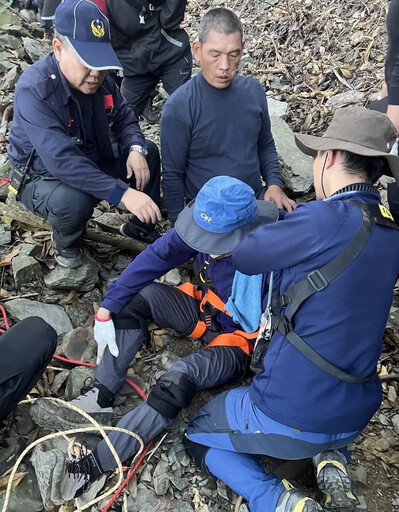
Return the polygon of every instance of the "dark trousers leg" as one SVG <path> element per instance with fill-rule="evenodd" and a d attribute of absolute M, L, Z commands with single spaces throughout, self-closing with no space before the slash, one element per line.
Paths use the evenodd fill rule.
<path fill-rule="evenodd" d="M 142 113 L 151 95 L 159 80 L 159 75 L 149 74 L 144 74 L 146 75 L 125 76 L 122 81 L 120 90 L 122 95 L 128 104 L 133 110 L 136 116 L 139 117 Z"/>
<path fill-rule="evenodd" d="M 137 321 L 134 317 L 137 313 L 137 307 L 133 298 L 122 310 L 118 315 L 114 315 L 113 319 L 116 330 L 116 340 L 119 350 L 119 357 L 113 357 L 107 348 L 101 361 L 96 371 L 96 380 L 114 394 L 120 389 L 124 382 L 127 370 L 145 339 L 142 330 L 137 328 Z M 146 309 L 150 312 L 145 320 L 154 321 L 160 328 L 172 328 L 183 334 L 192 332 L 199 318 L 198 305 L 196 301 L 179 290 L 170 286 L 158 283 L 152 283 L 139 292 L 147 305 Z"/>
<path fill-rule="evenodd" d="M 165 91 L 170 95 L 177 89 L 191 78 L 192 64 L 192 58 L 191 49 L 189 46 L 185 55 L 175 62 L 169 65 L 164 69 L 162 71 L 161 77 Z"/>
<path fill-rule="evenodd" d="M 150 180 L 144 190 L 159 207 L 160 204 L 160 192 L 161 170 L 161 165 L 159 151 L 157 145 L 153 142 L 147 139 L 145 140 L 148 150 L 147 161 L 150 173 Z"/>
<path fill-rule="evenodd" d="M 124 383 L 128 369 L 144 340 L 144 335 L 141 329 L 116 329 L 116 342 L 119 349 L 119 357 L 112 356 L 107 346 L 102 359 L 96 370 L 96 381 L 107 388 L 111 393 L 116 394 Z"/>
<path fill-rule="evenodd" d="M 38 317 L 29 317 L 22 320 L 0 336 L 0 351 L 2 355 L 0 361 L 0 420 L 4 420 L 17 404 L 22 399 L 27 395 L 37 382 L 55 352 L 57 341 L 56 331 L 42 319 Z"/>
<path fill-rule="evenodd" d="M 161 171 L 159 150 L 156 144 L 145 138 L 145 142 L 148 149 L 147 162 L 150 173 L 150 178 L 149 182 L 144 190 L 145 193 L 149 195 L 154 202 L 158 205 L 160 204 L 160 183 Z M 136 183 L 134 175 L 128 181 L 126 177 L 127 172 L 126 165 L 127 155 L 124 155 L 118 160 L 100 163 L 101 170 L 109 176 L 129 182 L 131 188 L 136 188 Z"/>
<path fill-rule="evenodd" d="M 388 185 L 387 192 L 388 202 L 390 211 L 397 225 L 399 225 L 399 188 L 397 184 L 395 183 L 389 183 Z"/>
<path fill-rule="evenodd" d="M 188 376 L 196 386 L 197 391 L 225 384 L 243 378 L 246 370 L 248 356 L 241 349 L 234 347 L 213 347 L 190 355 L 172 365 L 168 373 L 180 372 Z M 124 416 L 117 426 L 136 433 L 147 443 L 162 431 L 172 421 L 145 403 Z M 127 459 L 136 453 L 139 445 L 135 439 L 125 434 L 115 432 L 110 434 L 110 439 L 122 461 Z M 97 457 L 104 471 L 116 468 L 115 460 L 105 442 L 101 441 L 97 447 L 96 452 Z"/>
<path fill-rule="evenodd" d="M 51 225 L 53 229 L 53 237 L 55 242 L 59 248 L 71 248 L 80 247 L 80 240 L 86 229 L 86 223 L 91 218 L 95 204 L 98 202 L 94 197 L 77 189 L 71 187 L 60 182 L 57 178 L 49 177 L 43 178 L 37 177 L 28 182 L 24 187 L 21 193 L 20 200 L 23 205 L 29 210 L 38 216 L 47 220 Z"/>

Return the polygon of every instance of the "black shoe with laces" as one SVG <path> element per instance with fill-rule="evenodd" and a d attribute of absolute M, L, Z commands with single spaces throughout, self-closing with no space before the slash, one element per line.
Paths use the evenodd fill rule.
<path fill-rule="evenodd" d="M 127 237 L 133 238 L 148 244 L 151 244 L 161 237 L 161 234 L 156 229 L 154 224 L 147 224 L 140 222 L 137 218 L 124 224 L 120 228 L 120 233 Z"/>

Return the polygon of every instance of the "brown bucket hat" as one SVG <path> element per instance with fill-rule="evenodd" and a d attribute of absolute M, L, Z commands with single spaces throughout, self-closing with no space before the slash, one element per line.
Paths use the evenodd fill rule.
<path fill-rule="evenodd" d="M 295 141 L 299 149 L 305 154 L 315 157 L 318 151 L 335 150 L 343 150 L 360 155 L 374 157 L 384 156 L 387 161 L 392 175 L 399 185 L 399 157 L 389 153 L 397 137 L 395 127 L 388 117 L 384 114 L 361 107 L 348 107 L 337 110 L 329 126 L 322 137 L 300 134 L 295 134 Z"/>

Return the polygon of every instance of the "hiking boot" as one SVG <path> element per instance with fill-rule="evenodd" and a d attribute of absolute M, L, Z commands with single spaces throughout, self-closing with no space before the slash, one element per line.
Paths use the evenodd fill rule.
<path fill-rule="evenodd" d="M 43 399 L 38 399 L 32 404 L 30 412 L 32 418 L 36 424 L 44 428 L 55 430 L 61 430 L 92 426 L 92 424 L 86 420 L 86 418 L 77 412 L 57 402 Z M 89 389 L 69 403 L 93 417 L 96 421 L 102 425 L 109 426 L 112 420 L 113 410 L 112 406 L 101 407 L 98 402 L 99 388 L 95 387 Z"/>
<path fill-rule="evenodd" d="M 82 253 L 80 248 L 64 248 L 62 249 L 58 247 L 53 238 L 53 232 L 51 238 L 53 244 L 54 254 L 55 259 L 60 266 L 71 269 L 80 267 L 83 261 L 82 257 Z"/>
<path fill-rule="evenodd" d="M 316 473 L 317 482 L 319 489 L 323 495 L 324 501 L 324 508 L 327 510 L 338 510 L 343 509 L 352 510 L 359 502 L 355 489 L 350 479 L 347 461 L 343 453 L 338 450 L 331 450 L 316 455 L 312 460 Z"/>
<path fill-rule="evenodd" d="M 287 481 L 283 480 L 282 482 L 286 490 L 282 493 L 277 503 L 276 507 L 275 512 L 322 512 L 323 510 L 321 506 L 314 500 L 295 488 Z"/>
<path fill-rule="evenodd" d="M 155 124 L 159 119 L 159 115 L 154 111 L 152 103 L 152 99 L 149 99 L 141 115 L 142 118 L 150 124 Z"/>
<path fill-rule="evenodd" d="M 122 225 L 119 230 L 121 234 L 127 237 L 133 238 L 148 244 L 151 244 L 161 237 L 161 235 L 156 229 L 154 224 L 143 223 L 136 218 Z"/>

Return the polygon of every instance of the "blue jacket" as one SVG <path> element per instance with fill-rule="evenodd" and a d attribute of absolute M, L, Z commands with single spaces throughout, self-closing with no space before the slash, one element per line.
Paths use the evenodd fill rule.
<path fill-rule="evenodd" d="M 399 231 L 376 225 L 364 249 L 351 265 L 322 291 L 316 293 L 301 305 L 293 319 L 294 329 L 317 353 L 352 376 L 365 377 L 373 374 L 382 349 L 382 339 L 392 300 L 393 289 L 399 272 Z M 381 386 L 377 376 L 365 384 L 348 384 L 332 377 L 317 368 L 292 346 L 279 332 L 273 336 L 264 361 L 264 371 L 254 378 L 250 391 L 251 399 L 263 412 L 276 421 L 297 429 L 313 432 L 336 433 L 353 432 L 364 428 L 381 403 Z M 302 204 L 282 221 L 263 227 L 251 234 L 234 249 L 232 259 L 235 268 L 249 275 L 274 271 L 277 275 L 276 285 L 284 293 L 293 285 L 303 279 L 312 271 L 320 268 L 340 253 L 353 237 L 360 226 L 362 215 L 358 208 L 344 199 L 354 199 L 372 203 L 379 203 L 379 193 L 356 192 L 351 194 L 334 196 L 327 200 Z"/>
<path fill-rule="evenodd" d="M 184 243 L 173 228 L 151 245 L 143 252 L 139 254 L 120 276 L 117 280 L 111 283 L 104 297 L 102 306 L 115 314 L 119 313 L 135 294 L 149 284 L 155 279 L 160 277 L 170 270 L 188 261 L 198 255 L 200 268 L 206 260 L 210 262 L 207 268 L 206 279 L 211 281 L 212 285 L 220 299 L 226 303 L 231 294 L 232 285 L 235 271 L 231 263 L 231 257 L 215 260 L 203 253 L 199 253 Z M 234 323 L 231 318 L 220 312 L 218 318 L 224 332 L 232 332 L 237 329 L 243 329 L 239 325 Z"/>
<path fill-rule="evenodd" d="M 33 146 L 35 153 L 30 174 L 53 175 L 69 186 L 82 190 L 101 200 L 105 199 L 112 204 L 118 204 L 128 184 L 104 174 L 85 154 L 85 147 L 79 150 L 72 138 L 81 138 L 85 145 L 85 136 L 80 108 L 72 93 L 70 86 L 59 68 L 58 63 L 53 54 L 49 54 L 26 70 L 19 79 L 15 91 L 13 120 L 9 138 L 8 156 L 13 166 L 25 164 Z M 129 146 L 136 143 L 144 145 L 144 138 L 134 114 L 122 97 L 112 77 L 108 75 L 94 96 L 93 114 L 96 140 L 101 160 L 108 161 L 118 157 L 118 144 L 122 153 L 127 153 Z"/>
<path fill-rule="evenodd" d="M 174 223 L 186 200 L 194 199 L 201 188 L 208 180 L 215 176 L 225 175 L 237 178 L 245 182 L 254 190 L 257 197 L 262 198 L 262 178 L 268 186 L 275 185 L 282 186 L 282 180 L 272 133 L 264 88 L 255 79 L 237 75 L 230 86 L 224 89 L 218 89 L 210 85 L 201 73 L 176 90 L 170 97 L 164 107 L 161 126 L 161 142 L 164 197 L 170 221 Z"/>

